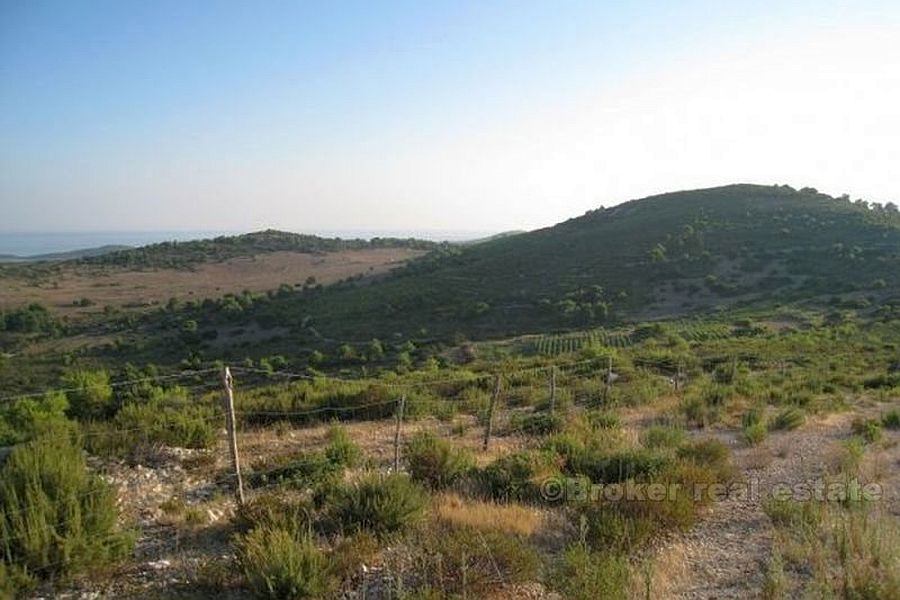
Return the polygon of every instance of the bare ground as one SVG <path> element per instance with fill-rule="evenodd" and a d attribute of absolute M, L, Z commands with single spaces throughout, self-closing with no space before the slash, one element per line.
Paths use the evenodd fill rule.
<path fill-rule="evenodd" d="M 773 527 L 763 508 L 763 502 L 777 485 L 813 484 L 824 479 L 834 469 L 841 443 L 850 437 L 850 424 L 854 413 L 844 413 L 813 419 L 797 431 L 775 433 L 758 447 L 748 449 L 735 431 L 716 433 L 716 437 L 733 447 L 733 463 L 740 471 L 742 481 L 750 484 L 750 493 L 730 496 L 715 504 L 696 526 L 686 533 L 661 540 L 650 553 L 657 569 L 654 575 L 655 597 L 687 599 L 731 599 L 760 597 L 766 568 L 772 550 Z M 866 479 L 880 483 L 885 492 L 883 508 L 896 517 L 900 517 L 898 494 L 900 487 L 900 447 L 897 433 L 886 432 L 887 439 L 870 452 L 864 466 Z"/>
<path fill-rule="evenodd" d="M 201 264 L 191 269 L 163 269 L 140 271 L 92 268 L 79 270 L 68 268 L 50 280 L 37 282 L 18 279 L 5 279 L 0 287 L 0 308 L 9 308 L 32 302 L 40 302 L 61 313 L 75 315 L 101 311 L 105 305 L 137 308 L 166 302 L 173 296 L 183 301 L 195 298 L 219 297 L 227 293 L 239 293 L 245 290 L 259 292 L 273 289 L 282 284 L 301 285 L 312 275 L 318 283 L 327 284 L 352 276 L 382 274 L 413 258 L 422 255 L 423 251 L 401 248 L 376 248 L 319 254 L 278 252 Z M 87 308 L 73 305 L 84 297 L 94 303 Z"/>

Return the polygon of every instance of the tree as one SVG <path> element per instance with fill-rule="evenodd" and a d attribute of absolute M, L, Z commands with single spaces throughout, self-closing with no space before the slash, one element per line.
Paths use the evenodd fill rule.
<path fill-rule="evenodd" d="M 348 344 L 342 344 L 337 350 L 337 354 L 342 361 L 353 361 L 356 357 L 356 353 L 353 347 Z"/>
<path fill-rule="evenodd" d="M 659 243 L 651 249 L 650 254 L 651 261 L 655 263 L 660 262 L 664 262 L 666 259 L 666 247 Z"/>
<path fill-rule="evenodd" d="M 367 348 L 366 353 L 367 358 L 371 361 L 376 361 L 382 359 L 384 356 L 384 349 L 382 343 L 377 339 L 373 339 L 369 344 Z"/>

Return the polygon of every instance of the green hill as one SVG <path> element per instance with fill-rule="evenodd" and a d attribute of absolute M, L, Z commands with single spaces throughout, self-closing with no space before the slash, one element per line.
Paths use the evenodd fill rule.
<path fill-rule="evenodd" d="M 437 243 L 422 240 L 393 238 L 353 239 L 330 238 L 272 230 L 266 230 L 247 234 L 181 242 L 175 241 L 165 242 L 83 258 L 79 262 L 83 264 L 115 266 L 129 268 L 182 268 L 202 262 L 223 261 L 232 258 L 281 251 L 308 253 L 331 252 L 377 248 L 401 247 L 427 250 L 438 247 Z"/>
<path fill-rule="evenodd" d="M 383 280 L 366 286 L 349 282 L 312 293 L 300 293 L 265 303 L 244 316 L 295 327 L 295 331 L 312 326 L 319 335 L 334 338 L 366 339 L 374 336 L 437 337 L 459 332 L 468 336 L 512 334 L 549 329 L 601 325 L 619 320 L 686 313 L 715 306 L 739 303 L 783 302 L 861 293 L 878 297 L 900 290 L 900 214 L 893 205 L 883 206 L 833 198 L 808 188 L 798 191 L 786 186 L 733 185 L 724 187 L 664 194 L 594 211 L 552 227 L 469 246 L 442 247 Z"/>

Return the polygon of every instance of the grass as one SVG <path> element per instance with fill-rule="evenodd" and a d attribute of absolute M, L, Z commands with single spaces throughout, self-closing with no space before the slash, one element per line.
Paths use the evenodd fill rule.
<path fill-rule="evenodd" d="M 874 443 L 880 440 L 883 434 L 883 425 L 881 420 L 861 417 L 856 417 L 851 424 L 851 430 L 853 434 L 859 436 L 868 443 Z"/>
<path fill-rule="evenodd" d="M 469 527 L 481 531 L 497 531 L 526 538 L 535 534 L 543 524 L 543 515 L 536 509 L 515 503 L 502 503 L 488 502 L 463 497 L 457 494 L 443 494 L 435 498 L 433 512 L 436 519 L 457 526 Z"/>
<path fill-rule="evenodd" d="M 426 597 L 447 598 L 477 598 L 488 597 L 505 585 L 535 581 L 540 579 L 542 565 L 538 552 L 518 536 L 495 530 L 482 531 L 471 527 L 454 525 L 444 522 L 431 522 L 418 529 L 411 543 L 412 572 L 406 572 L 416 583 L 415 588 L 420 594 L 428 592 Z"/>
<path fill-rule="evenodd" d="M 793 430 L 799 428 L 805 421 L 805 417 L 801 409 L 794 407 L 786 407 L 777 413 L 770 423 L 769 428 L 773 430 Z"/>
<path fill-rule="evenodd" d="M 570 600 L 593 600 L 597 598 L 627 598 L 631 583 L 631 578 L 627 561 L 623 556 L 601 552 L 593 552 L 580 545 L 576 545 L 565 551 L 555 567 L 551 586 Z"/>
<path fill-rule="evenodd" d="M 767 579 L 766 589 L 780 590 L 792 586 L 811 597 L 829 597 L 853 599 L 875 599 L 900 597 L 900 528 L 892 516 L 878 512 L 873 507 L 862 505 L 847 509 L 836 503 L 794 502 L 781 501 L 767 504 L 766 508 L 776 527 L 775 547 L 772 562 L 779 568 L 772 577 Z"/>

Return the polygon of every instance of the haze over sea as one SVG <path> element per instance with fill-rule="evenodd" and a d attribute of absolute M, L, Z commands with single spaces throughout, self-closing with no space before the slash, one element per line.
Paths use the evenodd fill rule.
<path fill-rule="evenodd" d="M 39 232 L 0 232 L 0 255 L 11 255 L 23 257 L 93 248 L 108 245 L 140 246 L 166 241 L 183 241 L 244 233 L 236 231 L 198 230 L 186 230 L 184 231 L 113 231 Z M 477 231 L 443 230 L 410 231 L 394 230 L 326 230 L 324 231 L 296 231 L 300 233 L 307 233 L 328 237 L 354 238 L 391 237 L 407 238 L 412 237 L 437 241 L 463 241 L 490 235 L 494 232 Z"/>

